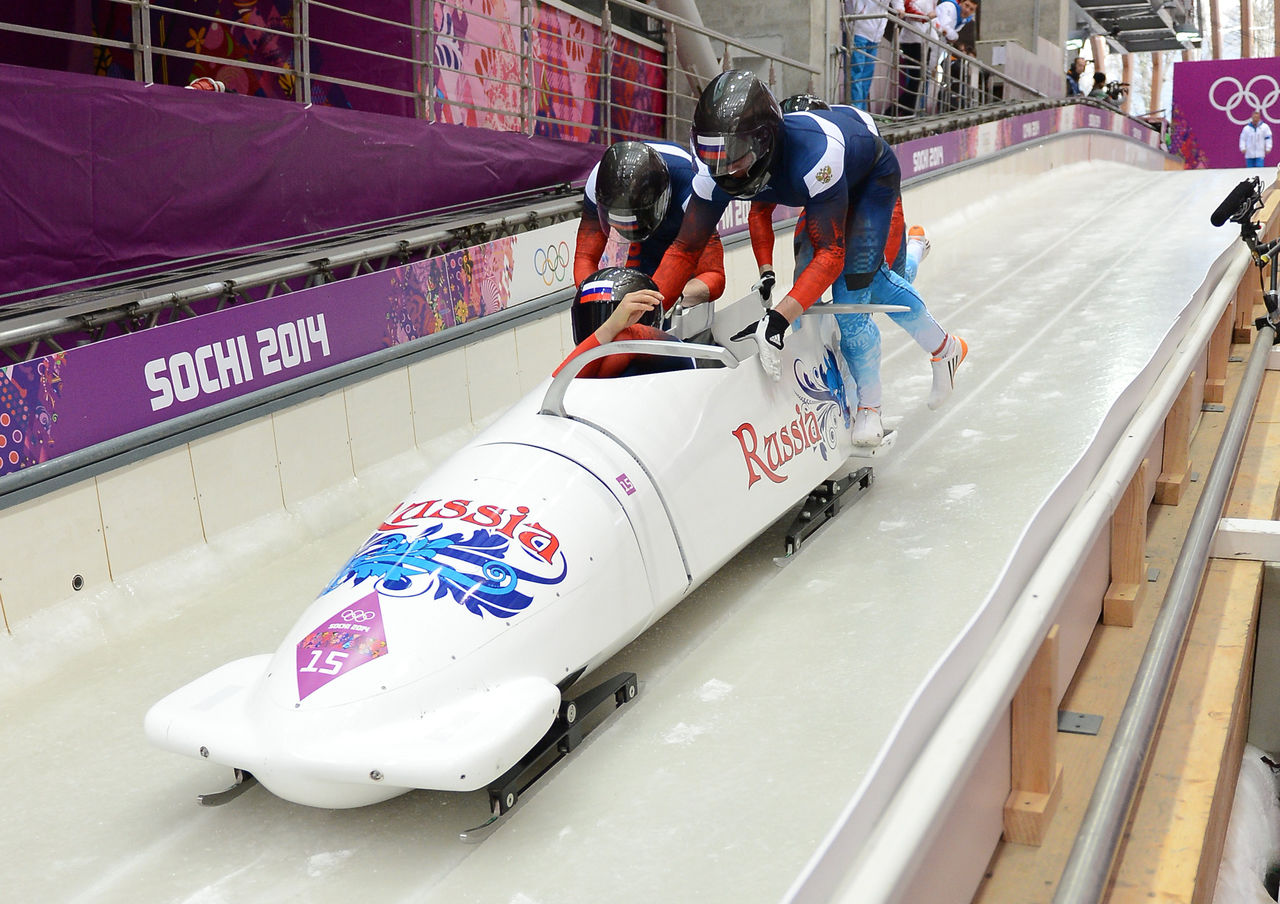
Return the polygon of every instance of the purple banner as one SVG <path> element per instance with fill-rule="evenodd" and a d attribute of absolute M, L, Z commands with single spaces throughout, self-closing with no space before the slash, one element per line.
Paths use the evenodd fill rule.
<path fill-rule="evenodd" d="M 45 285 L 320 232 L 341 230 L 371 222 L 584 179 L 604 150 L 599 146 L 321 107 L 0 65 L 0 157 L 7 161 L 0 174 L 0 295 Z"/>
<path fill-rule="evenodd" d="M 377 272 L 95 343 L 0 369 L 0 476 L 259 390 L 502 310 L 509 304 L 516 237 L 509 237 L 388 271 Z"/>
<path fill-rule="evenodd" d="M 1233 168 L 1245 166 L 1245 160 L 1239 148 L 1240 133 L 1254 110 L 1261 110 L 1263 120 L 1275 130 L 1280 119 L 1280 57 L 1178 62 L 1174 65 L 1173 84 L 1172 150 L 1183 157 L 1188 168 Z M 1280 161 L 1280 148 L 1274 148 L 1265 161 L 1270 167 Z"/>
<path fill-rule="evenodd" d="M 893 147 L 901 167 L 904 180 L 959 163 L 972 158 L 975 154 L 978 130 L 974 127 L 905 142 Z"/>

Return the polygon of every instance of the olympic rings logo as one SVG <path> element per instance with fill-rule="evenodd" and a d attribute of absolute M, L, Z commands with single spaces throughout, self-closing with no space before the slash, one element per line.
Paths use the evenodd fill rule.
<path fill-rule="evenodd" d="M 343 621 L 359 623 L 373 619 L 377 617 L 376 613 L 371 611 L 349 609 L 340 614 Z"/>
<path fill-rule="evenodd" d="M 1227 114 L 1228 120 L 1235 124 L 1242 126 L 1247 123 L 1255 110 L 1261 111 L 1264 119 L 1274 122 L 1280 122 L 1271 112 L 1271 107 L 1280 97 L 1280 86 L 1269 73 L 1253 76 L 1243 87 L 1237 79 L 1231 76 L 1223 76 L 1213 82 L 1208 91 L 1208 99 L 1214 108 Z M 1269 90 L 1261 97 L 1255 90 L 1255 84 L 1269 84 Z M 1219 99 L 1219 88 L 1225 84 L 1231 92 L 1223 101 Z M 1243 110 L 1243 118 L 1237 118 L 1238 112 Z"/>
<path fill-rule="evenodd" d="M 544 249 L 540 248 L 534 253 L 534 269 L 548 287 L 567 278 L 568 270 L 571 260 L 569 249 L 566 241 L 562 241 L 557 244 L 553 244 Z"/>

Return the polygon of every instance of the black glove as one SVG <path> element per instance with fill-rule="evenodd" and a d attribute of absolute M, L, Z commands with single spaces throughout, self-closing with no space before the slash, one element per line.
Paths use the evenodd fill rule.
<path fill-rule="evenodd" d="M 775 309 L 770 309 L 762 319 L 747 326 L 731 337 L 732 341 L 750 338 L 757 333 L 759 326 L 763 323 L 765 327 L 765 340 L 775 348 L 781 350 L 783 346 L 783 336 L 789 325 L 788 321 Z"/>
<path fill-rule="evenodd" d="M 770 269 L 762 272 L 759 280 L 753 287 L 759 294 L 761 298 L 766 304 L 770 302 L 772 290 L 776 282 L 776 276 L 774 270 Z"/>

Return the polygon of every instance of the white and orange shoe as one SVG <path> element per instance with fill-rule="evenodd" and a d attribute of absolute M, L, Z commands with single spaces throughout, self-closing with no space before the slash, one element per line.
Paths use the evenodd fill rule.
<path fill-rule="evenodd" d="M 917 265 L 926 258 L 931 248 L 931 244 L 923 227 L 919 225 L 913 225 L 908 229 L 907 252 L 910 255 L 914 253 Z"/>
<path fill-rule="evenodd" d="M 929 409 L 937 410 L 947 399 L 954 388 L 955 372 L 967 356 L 968 348 L 966 340 L 949 333 L 941 347 L 931 358 L 932 375 L 932 386 L 927 402 Z"/>
<path fill-rule="evenodd" d="M 881 415 L 881 409 L 877 407 L 865 407 L 859 406 L 856 411 L 852 429 L 852 443 L 856 446 L 879 446 L 884 436 L 884 430 Z"/>

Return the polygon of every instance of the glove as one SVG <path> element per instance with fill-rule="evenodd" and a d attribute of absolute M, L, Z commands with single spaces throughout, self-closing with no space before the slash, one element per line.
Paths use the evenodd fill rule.
<path fill-rule="evenodd" d="M 789 323 L 777 310 L 771 309 L 760 320 L 746 327 L 731 337 L 733 341 L 750 338 L 754 338 L 758 346 L 761 365 L 765 372 L 774 380 L 780 379 L 781 369 L 780 351 L 783 347 L 783 337 Z"/>
<path fill-rule="evenodd" d="M 770 269 L 762 272 L 759 281 L 752 287 L 760 296 L 763 302 L 767 305 L 770 303 L 772 290 L 776 282 L 776 276 L 774 270 Z"/>
<path fill-rule="evenodd" d="M 783 336 L 790 323 L 775 309 L 770 309 L 761 320 L 749 325 L 730 337 L 732 341 L 745 339 L 757 334 L 762 325 L 764 328 L 764 339 L 777 350 L 782 350 L 784 343 Z"/>

